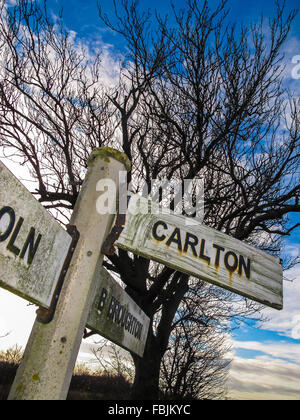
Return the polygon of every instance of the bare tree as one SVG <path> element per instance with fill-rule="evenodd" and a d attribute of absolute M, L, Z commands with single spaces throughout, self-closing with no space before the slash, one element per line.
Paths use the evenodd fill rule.
<path fill-rule="evenodd" d="M 131 382 L 133 382 L 134 376 L 134 367 L 132 359 L 129 353 L 128 353 L 115 344 L 110 342 L 107 340 L 102 338 L 94 343 L 98 346 L 91 350 L 99 364 L 100 368 L 96 371 L 102 373 L 109 375 L 122 376 Z"/>
<path fill-rule="evenodd" d="M 102 14 L 105 23 L 125 38 L 129 53 L 126 71 L 126 93 L 113 99 L 122 122 L 124 151 L 130 149 L 135 163 L 132 176 L 142 177 L 150 187 L 152 179 L 194 178 L 203 177 L 205 181 L 205 223 L 230 235 L 278 255 L 280 251 L 280 238 L 291 233 L 298 225 L 288 226 L 288 213 L 299 210 L 299 140 L 299 103 L 290 99 L 291 113 L 286 108 L 287 93 L 282 88 L 282 58 L 280 50 L 286 38 L 296 11 L 285 14 L 284 7 L 277 3 L 277 12 L 266 31 L 264 21 L 239 29 L 227 23 L 226 1 L 221 1 L 215 10 L 210 10 L 208 1 L 187 0 L 184 10 L 178 11 L 173 8 L 176 25 L 169 24 L 167 18 L 157 15 L 153 21 L 147 13 L 138 14 L 137 3 L 124 0 L 116 4 L 114 22 Z M 109 259 L 127 286 L 127 290 L 153 320 L 143 359 L 135 356 L 136 375 L 133 392 L 135 398 L 155 398 L 159 380 L 159 368 L 169 342 L 180 303 L 191 290 L 191 280 L 186 275 L 167 268 L 155 268 L 141 257 L 128 255 L 121 251 Z M 221 307 L 227 310 L 227 319 L 234 315 L 235 310 L 241 315 L 254 314 L 258 307 L 248 301 L 241 303 L 238 310 L 232 302 L 233 296 L 221 291 L 226 298 L 214 307 L 209 316 L 214 320 L 214 313 Z M 194 317 L 195 326 L 202 320 Z M 201 286 L 196 292 L 201 295 Z"/>
<path fill-rule="evenodd" d="M 13 345 L 15 346 L 12 346 L 6 350 L 5 351 L 3 350 L 0 351 L 0 361 L 4 361 L 3 362 L 12 364 L 17 365 L 19 364 L 23 356 L 23 351 L 22 347 L 17 344 Z"/>
<path fill-rule="evenodd" d="M 224 325 L 228 311 L 223 293 L 221 304 L 221 294 L 218 294 L 218 288 L 214 288 L 215 294 L 210 286 L 196 279 L 190 279 L 190 290 L 183 298 L 174 320 L 168 348 L 165 353 L 161 363 L 160 389 L 165 398 L 176 399 L 223 399 L 226 395 L 226 381 L 228 368 L 230 361 L 228 339 L 225 332 L 228 326 Z M 227 303 L 232 303 L 228 298 Z"/>
<path fill-rule="evenodd" d="M 171 334 L 170 340 L 171 344 L 168 348 L 162 360 L 161 371 L 160 389 L 165 398 L 176 400 L 189 399 L 222 399 L 226 398 L 226 386 L 227 368 L 231 360 L 226 359 L 226 353 L 222 347 L 224 346 L 222 334 L 218 333 L 214 334 L 205 327 L 202 333 L 198 323 L 185 324 L 183 323 L 175 329 L 175 335 Z"/>
<path fill-rule="evenodd" d="M 3 153 L 7 157 L 19 158 L 20 163 L 29 166 L 32 175 L 37 184 L 35 193 L 46 208 L 65 209 L 73 209 L 84 175 L 87 159 L 91 150 L 95 147 L 103 145 L 111 138 L 114 128 L 104 86 L 100 81 L 101 54 L 92 55 L 84 45 L 75 44 L 72 33 L 64 30 L 61 15 L 55 23 L 49 19 L 45 1 L 43 7 L 34 1 L 20 0 L 15 8 L 8 8 L 2 0 L 0 10 L 1 76 L 0 90 L 1 106 L 0 136 Z"/>

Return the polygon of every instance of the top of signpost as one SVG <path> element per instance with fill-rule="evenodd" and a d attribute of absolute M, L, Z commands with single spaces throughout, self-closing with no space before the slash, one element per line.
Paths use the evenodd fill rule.
<path fill-rule="evenodd" d="M 94 148 L 90 155 L 88 160 L 87 162 L 88 166 L 93 166 L 96 160 L 101 159 L 108 160 L 109 162 L 109 158 L 112 158 L 123 163 L 125 167 L 128 172 L 131 170 L 131 163 L 129 159 L 126 154 L 119 151 L 110 147 L 105 147 L 107 148 Z"/>

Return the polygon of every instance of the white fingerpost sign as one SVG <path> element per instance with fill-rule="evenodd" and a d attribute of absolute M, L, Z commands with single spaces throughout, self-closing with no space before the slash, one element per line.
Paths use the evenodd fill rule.
<path fill-rule="evenodd" d="M 53 319 L 45 325 L 41 323 L 41 317 L 36 319 L 23 358 L 10 391 L 9 400 L 53 400 L 66 399 L 74 367 L 85 327 L 89 328 L 139 356 L 143 355 L 150 319 L 113 278 L 102 268 L 103 252 L 110 247 L 122 228 L 124 220 L 109 211 L 117 202 L 119 173 L 131 167 L 127 156 L 111 148 L 94 150 L 89 158 L 87 174 L 70 221 L 71 225 L 79 231 L 80 236 L 74 252 L 75 235 L 73 239 L 32 196 L 4 165 L 0 163 L 0 285 L 45 308 L 52 307 Z M 124 229 L 116 243 L 118 247 L 158 262 L 277 309 L 282 309 L 282 268 L 278 259 L 264 252 L 189 218 L 174 213 L 136 194 L 130 199 Z M 54 313 L 52 302 L 57 283 L 61 284 L 61 272 L 66 272 L 59 299 Z M 108 182 L 115 187 L 108 193 L 103 187 Z M 74 251 L 70 264 L 70 249 Z M 114 220 L 116 225 L 111 231 Z"/>
<path fill-rule="evenodd" d="M 68 253 L 72 238 L 63 228 L 44 208 L 10 171 L 0 161 L 0 286 L 7 289 L 29 301 L 45 308 L 50 307 L 54 292 L 66 257 Z"/>
<path fill-rule="evenodd" d="M 190 218 L 188 225 L 185 217 L 162 208 L 139 195 L 134 195 L 130 200 L 127 214 L 125 227 L 120 237 L 116 243 L 118 247 L 161 263 L 177 270 L 199 278 L 276 309 L 282 309 L 283 303 L 283 271 L 279 259 L 232 237 L 202 224 Z"/>
<path fill-rule="evenodd" d="M 89 315 L 87 323 L 87 327 L 103 336 L 118 345 L 142 357 L 143 356 L 150 320 L 134 301 L 107 271 L 100 266 L 96 269 L 95 274 L 99 280 L 92 306 Z"/>

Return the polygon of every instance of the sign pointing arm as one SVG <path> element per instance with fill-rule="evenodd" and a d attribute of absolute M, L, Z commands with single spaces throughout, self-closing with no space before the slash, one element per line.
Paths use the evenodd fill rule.
<path fill-rule="evenodd" d="M 72 238 L 63 228 L 43 207 L 8 169 L 0 161 L 0 285 L 20 296 L 38 305 L 49 309 L 59 276 L 70 246 Z"/>
<path fill-rule="evenodd" d="M 283 274 L 279 259 L 247 244 L 189 218 L 189 224 L 186 223 L 187 218 L 162 208 L 137 195 L 131 198 L 126 218 L 126 225 L 116 245 L 119 247 L 201 279 L 276 309 L 282 309 L 283 303 L 282 285 L 283 281 Z"/>

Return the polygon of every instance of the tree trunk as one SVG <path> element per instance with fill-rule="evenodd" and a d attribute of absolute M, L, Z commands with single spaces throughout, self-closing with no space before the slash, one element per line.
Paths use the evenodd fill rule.
<path fill-rule="evenodd" d="M 160 351 L 156 342 L 156 338 L 151 334 L 149 334 L 145 348 L 144 354 L 142 358 L 134 355 L 133 356 L 135 367 L 135 378 L 132 390 L 132 394 L 131 396 L 133 400 L 157 400 L 159 397 L 159 386 L 160 366 L 162 358 L 161 351 Z"/>
<path fill-rule="evenodd" d="M 172 328 L 172 323 L 180 303 L 184 295 L 188 290 L 188 284 L 189 276 L 176 271 L 173 277 L 167 288 L 167 293 L 173 298 L 167 300 L 161 312 L 161 318 L 154 336 L 151 322 L 143 356 L 142 358 L 132 354 L 135 365 L 135 379 L 132 392 L 132 399 L 143 400 L 154 400 L 159 398 L 159 388 L 160 368 L 161 362 L 168 345 L 169 338 Z M 145 313 L 149 312 L 144 307 Z"/>

